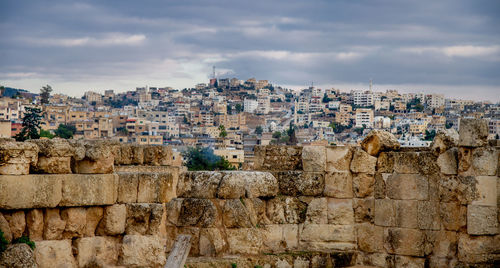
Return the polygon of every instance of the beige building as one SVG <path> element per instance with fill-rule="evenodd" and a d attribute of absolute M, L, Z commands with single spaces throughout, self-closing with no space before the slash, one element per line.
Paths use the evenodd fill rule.
<path fill-rule="evenodd" d="M 9 120 L 0 120 L 0 138 L 10 138 L 11 136 L 11 121 Z"/>
<path fill-rule="evenodd" d="M 244 150 L 240 150 L 229 148 L 225 148 L 227 149 L 216 149 L 214 150 L 214 154 L 222 157 L 228 161 L 233 167 L 237 168 L 244 163 Z"/>

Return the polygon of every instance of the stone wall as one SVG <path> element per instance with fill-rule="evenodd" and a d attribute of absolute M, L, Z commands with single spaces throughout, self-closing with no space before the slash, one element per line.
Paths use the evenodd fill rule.
<path fill-rule="evenodd" d="M 494 267 L 500 265 L 500 214 L 499 148 L 488 144 L 485 138 L 484 121 L 462 120 L 460 135 L 452 132 L 439 133 L 430 148 L 402 149 L 389 133 L 373 131 L 359 147 L 287 146 L 260 146 L 255 149 L 254 171 L 188 172 L 172 165 L 171 149 L 167 147 L 146 147 L 101 143 L 73 143 L 67 148 L 56 141 L 48 148 L 61 148 L 61 153 L 50 152 L 42 142 L 26 143 L 0 142 L 1 157 L 0 172 L 0 229 L 7 230 L 11 238 L 27 235 L 36 242 L 35 258 L 40 267 L 63 265 L 70 267 L 100 266 L 159 267 L 163 266 L 177 234 L 191 234 L 193 240 L 187 267 L 256 267 L 339 267 L 361 265 L 384 267 Z"/>

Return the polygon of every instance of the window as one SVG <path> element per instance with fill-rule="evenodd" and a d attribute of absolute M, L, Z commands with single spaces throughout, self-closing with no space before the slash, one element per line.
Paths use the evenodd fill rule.
<path fill-rule="evenodd" d="M 233 155 L 233 159 L 236 159 L 237 157 L 237 155 Z"/>

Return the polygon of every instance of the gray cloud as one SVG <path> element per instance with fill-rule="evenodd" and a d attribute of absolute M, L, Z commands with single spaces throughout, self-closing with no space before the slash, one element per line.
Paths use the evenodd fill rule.
<path fill-rule="evenodd" d="M 58 91 L 74 95 L 81 95 L 83 91 L 111 89 L 122 91 L 142 85 L 189 87 L 208 78 L 212 65 L 216 65 L 221 75 L 236 76 L 242 79 L 254 77 L 285 85 L 306 86 L 313 80 L 316 84 L 348 88 L 362 87 L 371 77 L 380 86 L 441 92 L 451 96 L 479 99 L 500 100 L 500 17 L 500 4 L 494 0 L 466 1 L 402 1 L 392 0 L 370 1 L 243 1 L 150 1 L 146 2 L 128 1 L 111 2 L 95 1 L 7 1 L 0 2 L 0 59 L 0 84 L 37 91 L 41 85 L 49 83 Z"/>

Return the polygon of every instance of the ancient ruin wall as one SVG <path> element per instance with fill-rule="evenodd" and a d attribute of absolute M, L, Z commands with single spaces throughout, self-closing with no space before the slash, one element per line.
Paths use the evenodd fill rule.
<path fill-rule="evenodd" d="M 231 267 L 232 262 L 241 267 L 265 266 L 276 267 L 335 267 L 359 264 L 383 267 L 464 267 L 476 265 L 494 267 L 500 261 L 499 208 L 500 199 L 499 150 L 485 141 L 483 121 L 463 120 L 460 136 L 439 134 L 431 148 L 402 149 L 384 132 L 375 132 L 363 142 L 362 147 L 282 146 L 261 146 L 256 148 L 255 171 L 205 172 L 183 172 L 182 168 L 172 166 L 171 148 L 159 146 L 148 147 L 100 143 L 72 143 L 68 147 L 64 141 L 29 143 L 1 142 L 0 147 L 2 162 L 0 169 L 0 227 L 14 238 L 26 235 L 36 242 L 35 258 L 40 267 L 63 265 L 74 267 L 114 265 L 159 267 L 164 263 L 177 234 L 192 234 L 192 246 L 187 265 L 193 267 Z"/>

